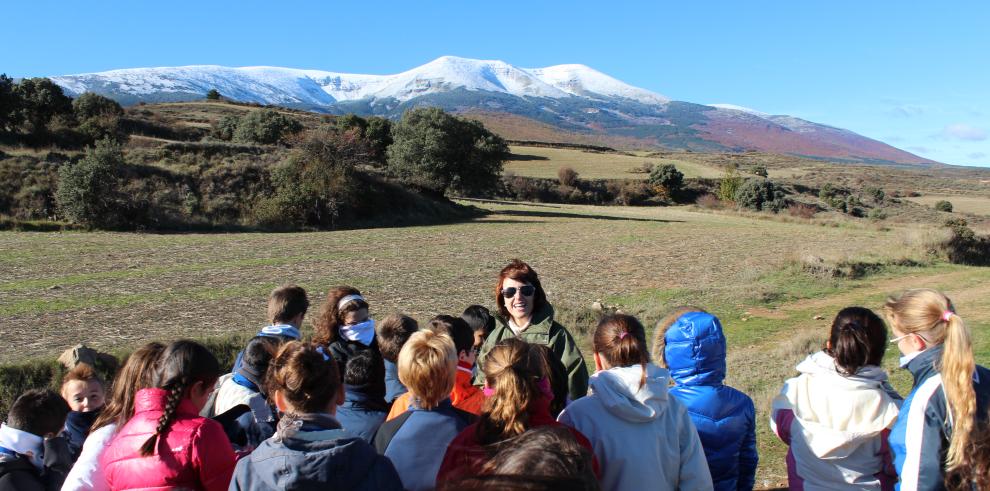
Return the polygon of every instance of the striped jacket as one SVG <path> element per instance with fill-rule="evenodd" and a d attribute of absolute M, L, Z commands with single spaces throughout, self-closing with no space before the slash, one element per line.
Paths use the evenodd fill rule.
<path fill-rule="evenodd" d="M 943 389 L 940 364 L 943 347 L 939 345 L 923 352 L 908 363 L 906 367 L 914 377 L 913 389 L 902 405 L 901 411 L 889 437 L 889 442 L 895 457 L 895 466 L 900 479 L 897 487 L 898 491 L 945 490 L 943 470 L 952 430 L 952 423 Z M 978 365 L 973 377 L 977 400 L 977 419 L 985 419 L 990 402 L 990 371 Z"/>

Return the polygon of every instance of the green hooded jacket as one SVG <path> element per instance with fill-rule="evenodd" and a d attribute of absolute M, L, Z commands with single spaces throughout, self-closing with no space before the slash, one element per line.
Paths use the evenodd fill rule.
<path fill-rule="evenodd" d="M 530 325 L 517 336 L 513 332 L 507 323 L 497 316 L 499 323 L 485 341 L 479 354 L 477 363 L 481 364 L 488 353 L 499 341 L 514 336 L 529 343 L 547 346 L 560 360 L 568 373 L 568 393 L 571 400 L 575 400 L 586 395 L 588 388 L 589 374 L 582 355 L 574 339 L 564 326 L 554 321 L 554 311 L 552 306 L 548 303 L 534 313 Z M 484 373 L 479 369 L 475 375 L 474 382 L 477 386 L 484 385 Z"/>

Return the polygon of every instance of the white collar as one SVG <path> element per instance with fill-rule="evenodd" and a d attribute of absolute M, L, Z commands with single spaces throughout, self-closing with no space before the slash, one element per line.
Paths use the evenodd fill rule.
<path fill-rule="evenodd" d="M 531 325 L 531 320 L 522 326 L 518 326 L 510 316 L 508 324 L 513 333 L 517 335 L 519 334 Z"/>
<path fill-rule="evenodd" d="M 12 451 L 29 459 L 34 466 L 39 469 L 43 469 L 44 438 L 35 434 L 16 429 L 4 424 L 0 424 L 0 446 Z"/>

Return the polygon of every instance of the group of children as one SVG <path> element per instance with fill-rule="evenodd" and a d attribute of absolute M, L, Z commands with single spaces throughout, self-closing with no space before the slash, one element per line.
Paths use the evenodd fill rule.
<path fill-rule="evenodd" d="M 602 317 L 591 338 L 594 372 L 590 377 L 576 340 L 555 318 L 536 271 L 517 259 L 501 270 L 495 289 L 496 316 L 481 306 L 470 306 L 461 317 L 438 315 L 422 326 L 408 316 L 391 315 L 376 323 L 361 292 L 348 286 L 331 290 L 316 317 L 312 339 L 304 342 L 300 328 L 310 306 L 305 290 L 294 285 L 278 288 L 269 296 L 269 324 L 250 340 L 226 375 L 212 352 L 196 342 L 150 343 L 133 352 L 119 370 L 105 398 L 105 384 L 88 363 L 77 364 L 64 379 L 61 396 L 49 390 L 30 390 L 14 402 L 0 431 L 0 489 L 110 490 L 175 488 L 213 490 L 312 489 L 520 489 L 637 490 L 641 489 L 724 490 L 753 489 L 758 461 L 755 406 L 749 396 L 726 385 L 726 341 L 718 318 L 698 307 L 681 307 L 657 323 L 651 350 L 643 324 L 631 315 L 615 314 Z M 867 308 L 851 307 L 838 312 L 822 350 L 806 358 L 772 403 L 770 427 L 788 447 L 787 464 L 790 489 L 982 489 L 990 483 L 986 421 L 990 400 L 990 371 L 975 365 L 969 331 L 946 296 L 933 290 L 912 290 L 888 301 L 883 310 L 894 338 L 888 342 L 887 323 Z M 890 342 L 896 344 L 916 383 L 905 400 L 889 384 L 880 363 Z"/>

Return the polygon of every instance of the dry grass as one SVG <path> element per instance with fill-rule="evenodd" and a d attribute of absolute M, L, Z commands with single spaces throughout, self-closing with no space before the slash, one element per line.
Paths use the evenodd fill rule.
<path fill-rule="evenodd" d="M 920 197 L 904 198 L 910 201 L 927 206 L 933 207 L 936 202 L 944 200 L 948 201 L 952 203 L 954 212 L 958 212 L 986 216 L 990 216 L 990 196 L 954 195 L 926 195 Z"/>
<path fill-rule="evenodd" d="M 505 164 L 504 169 L 522 177 L 555 178 L 560 167 L 570 167 L 579 173 L 581 178 L 588 179 L 646 179 L 648 174 L 633 171 L 646 163 L 661 164 L 673 164 L 688 178 L 698 177 L 713 178 L 719 177 L 724 173 L 721 169 L 683 159 L 670 158 L 648 157 L 642 152 L 636 154 L 591 152 L 572 149 L 519 146 L 512 146 L 510 159 Z"/>

